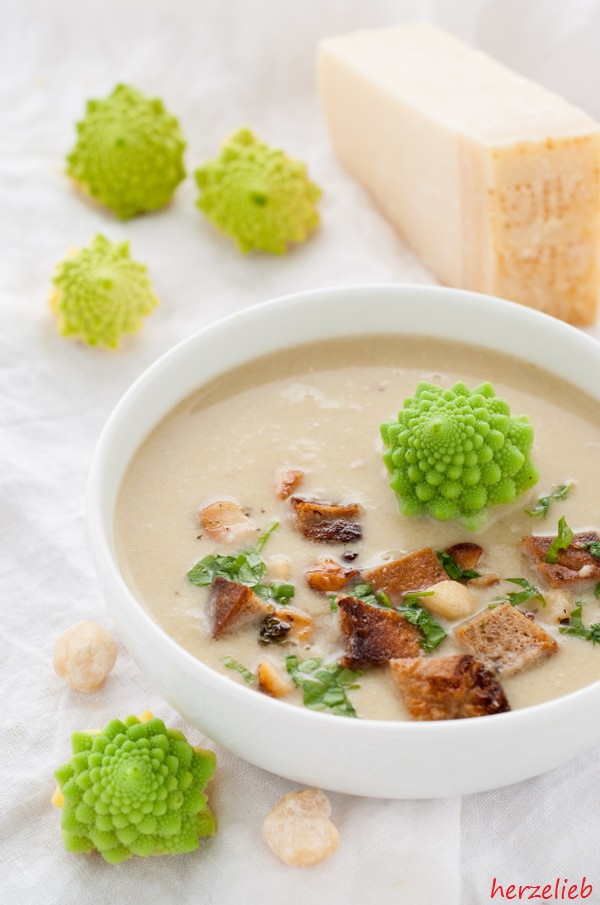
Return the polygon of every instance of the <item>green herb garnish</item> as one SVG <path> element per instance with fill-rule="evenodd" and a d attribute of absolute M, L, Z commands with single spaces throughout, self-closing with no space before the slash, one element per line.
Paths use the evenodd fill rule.
<path fill-rule="evenodd" d="M 286 656 L 286 668 L 297 688 L 303 689 L 303 702 L 306 707 L 316 710 L 329 710 L 335 714 L 353 717 L 357 717 L 356 712 L 347 695 L 347 691 L 360 687 L 355 681 L 356 677 L 363 674 L 361 670 L 355 671 L 342 667 L 334 662 L 322 666 L 322 658 L 312 658 L 301 661 L 294 655 Z"/>
<path fill-rule="evenodd" d="M 596 599 L 600 598 L 600 582 L 599 582 L 595 585 L 594 592 L 594 596 Z"/>
<path fill-rule="evenodd" d="M 463 569 L 455 560 L 452 556 L 445 551 L 436 551 L 436 555 L 450 578 L 454 580 L 469 579 L 480 577 L 480 573 L 471 569 Z"/>
<path fill-rule="evenodd" d="M 365 583 L 355 585 L 350 596 L 354 597 L 372 606 L 376 606 L 382 608 L 392 608 L 392 604 L 388 595 L 383 591 L 375 591 L 370 584 Z"/>
<path fill-rule="evenodd" d="M 547 495 L 540 497 L 532 509 L 526 509 L 525 513 L 533 517 L 546 517 L 550 507 L 554 502 L 565 499 L 573 486 L 573 482 L 559 485 Z"/>
<path fill-rule="evenodd" d="M 254 547 L 234 555 L 209 554 L 199 561 L 187 574 L 188 579 L 197 586 L 210 586 L 216 577 L 246 585 L 254 590 L 257 595 L 266 600 L 271 600 L 285 606 L 294 595 L 294 585 L 280 581 L 274 580 L 267 584 L 262 581 L 267 572 L 267 567 L 260 554 L 267 540 L 279 524 L 275 521 L 261 536 Z"/>
<path fill-rule="evenodd" d="M 422 607 L 418 601 L 421 596 L 432 596 L 435 592 L 423 592 L 406 595 L 402 606 L 395 608 L 409 622 L 418 627 L 421 633 L 420 645 L 427 653 L 436 648 L 447 636 L 446 632 L 429 611 Z"/>
<path fill-rule="evenodd" d="M 600 561 L 600 541 L 592 541 L 586 543 L 585 546 L 589 551 L 592 556 Z"/>
<path fill-rule="evenodd" d="M 257 553 L 250 552 L 231 555 L 209 554 L 197 563 L 187 574 L 188 579 L 198 586 L 209 586 L 217 576 L 246 585 L 252 588 L 257 588 L 266 573 L 266 565 Z"/>
<path fill-rule="evenodd" d="M 552 542 L 546 554 L 546 562 L 552 564 L 557 562 L 559 552 L 564 549 L 567 549 L 573 539 L 573 531 L 567 526 L 565 515 L 559 519 L 557 536 Z"/>
<path fill-rule="evenodd" d="M 286 606 L 294 595 L 295 589 L 293 584 L 273 579 L 267 587 L 269 593 L 267 598 Z"/>
<path fill-rule="evenodd" d="M 520 605 L 530 600 L 538 600 L 542 606 L 546 606 L 546 602 L 540 589 L 533 585 L 524 578 L 508 578 L 505 580 L 514 583 L 525 589 L 520 592 L 511 592 L 507 593 L 506 598 L 494 598 L 501 601 L 505 599 L 513 606 Z"/>
<path fill-rule="evenodd" d="M 265 545 L 271 534 L 275 531 L 279 524 L 279 522 L 275 521 L 267 528 L 259 538 L 254 548 L 256 553 L 260 553 Z"/>
<path fill-rule="evenodd" d="M 566 626 L 560 626 L 559 631 L 564 634 L 575 635 L 592 642 L 593 645 L 600 644 L 600 623 L 595 623 L 587 627 L 583 624 L 582 617 L 582 609 L 583 605 L 581 601 L 577 601 L 576 606 L 570 615 L 570 625 Z"/>
<path fill-rule="evenodd" d="M 242 664 L 229 656 L 223 659 L 222 661 L 225 666 L 238 672 L 248 684 L 252 684 L 255 680 L 255 675 Z"/>

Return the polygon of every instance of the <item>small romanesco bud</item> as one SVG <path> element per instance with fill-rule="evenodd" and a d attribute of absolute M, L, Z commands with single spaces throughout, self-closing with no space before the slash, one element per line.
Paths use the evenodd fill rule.
<path fill-rule="evenodd" d="M 91 346 L 100 345 L 116 348 L 123 334 L 136 333 L 141 327 L 143 318 L 151 313 L 159 302 L 151 290 L 146 266 L 131 259 L 128 242 L 112 243 L 98 234 L 89 246 L 78 251 L 58 265 L 53 281 L 56 288 L 50 299 L 50 305 L 58 318 L 59 330 L 62 335 L 79 338 Z"/>
<path fill-rule="evenodd" d="M 288 243 L 301 243 L 320 223 L 315 204 L 322 191 L 308 178 L 305 163 L 288 158 L 282 150 L 273 148 L 256 138 L 249 129 L 240 129 L 226 141 L 219 157 L 195 171 L 196 180 L 201 192 L 197 205 L 221 231 L 235 240 L 242 252 L 257 250 L 278 254 L 286 253 Z"/>
<path fill-rule="evenodd" d="M 213 752 L 192 747 L 179 731 L 166 728 L 161 720 L 154 718 L 144 722 L 132 715 L 122 721 L 114 719 L 100 732 L 74 733 L 72 737 L 73 756 L 55 772 L 62 795 L 62 828 L 65 847 L 69 852 L 90 852 L 97 849 L 105 860 L 114 864 L 136 855 L 141 856 L 185 853 L 197 849 L 199 839 L 215 833 L 216 824 L 203 790 L 214 772 L 216 759 Z"/>
<path fill-rule="evenodd" d="M 470 529 L 478 528 L 490 507 L 513 501 L 537 482 L 540 474 L 529 456 L 533 442 L 533 428 L 526 417 L 512 417 L 508 403 L 497 396 L 491 384 L 485 383 L 471 391 L 460 381 L 447 390 L 423 381 L 418 385 L 414 398 L 406 399 L 397 420 L 380 425 L 386 448 L 383 459 L 392 475 L 391 485 L 397 496 L 403 513 L 409 517 L 425 512 L 441 520 L 459 519 Z"/>
<path fill-rule="evenodd" d="M 183 161 L 185 142 L 179 129 L 178 121 L 166 111 L 161 100 L 148 98 L 134 88 L 119 83 L 107 99 L 88 100 L 85 117 L 77 125 L 78 137 L 75 146 L 67 158 L 67 173 L 92 197 L 112 210 L 122 219 L 128 219 L 143 212 L 162 208 L 171 198 L 176 188 L 185 176 Z"/>

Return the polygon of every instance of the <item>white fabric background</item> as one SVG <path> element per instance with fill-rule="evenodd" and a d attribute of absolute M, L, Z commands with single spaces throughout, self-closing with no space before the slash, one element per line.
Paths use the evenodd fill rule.
<path fill-rule="evenodd" d="M 595 892 L 588 902 L 600 902 L 599 749 L 552 773 L 507 789 L 452 800 L 393 802 L 332 795 L 333 817 L 342 837 L 338 854 L 315 868 L 301 872 L 280 864 L 261 841 L 261 823 L 274 803 L 295 785 L 240 761 L 190 728 L 157 696 L 123 648 L 106 688 L 89 697 L 72 691 L 55 677 L 50 663 L 55 636 L 76 621 L 92 618 L 110 627 L 88 550 L 84 498 L 88 469 L 98 435 L 114 404 L 136 376 L 174 343 L 222 315 L 272 296 L 308 288 L 368 281 L 430 282 L 432 278 L 333 158 L 317 104 L 314 81 L 315 46 L 321 36 L 418 17 L 432 19 L 600 117 L 600 4 L 594 0 L 365 0 L 219 0 L 93 0 L 0 0 L 0 595 L 2 618 L 0 658 L 0 905 L 103 903 L 327 903 L 334 900 L 354 905 L 478 905 L 488 901 L 493 876 L 506 883 L 551 883 L 557 877 L 592 880 Z M 81 201 L 62 172 L 86 98 L 106 95 L 119 80 L 164 98 L 188 137 L 188 171 L 216 153 L 221 139 L 243 124 L 308 163 L 311 175 L 323 188 L 321 233 L 286 257 L 242 256 L 213 230 L 194 207 L 195 189 L 190 175 L 168 210 L 123 224 Z M 196 855 L 131 861 L 117 867 L 62 851 L 58 811 L 49 804 L 55 768 L 68 757 L 70 732 L 147 708 L 189 733 L 191 741 L 216 748 L 219 764 L 211 795 L 220 830 Z M 72 344 L 58 336 L 46 302 L 54 265 L 73 246 L 86 245 L 99 230 L 112 239 L 130 238 L 134 257 L 147 263 L 161 305 L 141 333 L 113 354 Z"/>

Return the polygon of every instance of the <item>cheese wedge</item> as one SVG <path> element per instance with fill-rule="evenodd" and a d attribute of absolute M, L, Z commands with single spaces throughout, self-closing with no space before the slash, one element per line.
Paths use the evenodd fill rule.
<path fill-rule="evenodd" d="M 577 325 L 592 324 L 596 318 L 600 283 L 600 128 L 589 116 L 553 94 L 425 22 L 347 34 L 322 41 L 319 56 L 319 85 L 324 113 L 337 154 L 349 171 L 369 189 L 381 208 L 441 283 L 500 296 L 538 309 Z"/>

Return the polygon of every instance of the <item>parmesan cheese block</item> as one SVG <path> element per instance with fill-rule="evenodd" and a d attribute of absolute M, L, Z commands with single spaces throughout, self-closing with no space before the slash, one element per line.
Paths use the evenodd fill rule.
<path fill-rule="evenodd" d="M 346 168 L 368 188 L 391 222 L 444 284 L 497 295 L 534 307 L 577 325 L 592 324 L 597 314 L 600 274 L 600 127 L 587 115 L 558 96 L 517 75 L 484 54 L 470 48 L 429 24 L 417 23 L 333 37 L 322 42 L 319 58 L 319 82 L 323 107 L 335 149 Z"/>

